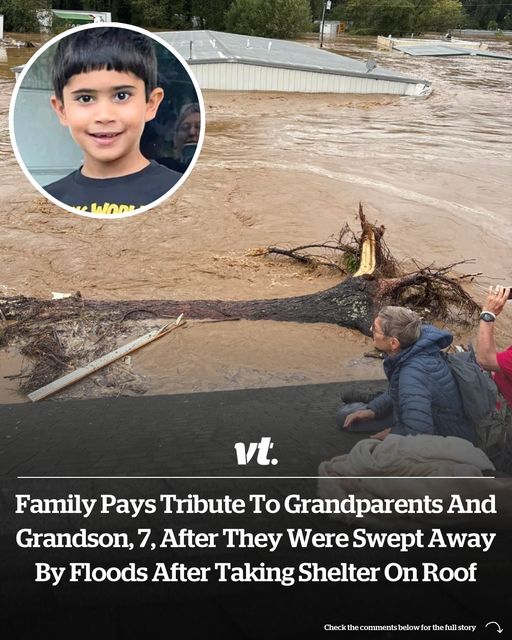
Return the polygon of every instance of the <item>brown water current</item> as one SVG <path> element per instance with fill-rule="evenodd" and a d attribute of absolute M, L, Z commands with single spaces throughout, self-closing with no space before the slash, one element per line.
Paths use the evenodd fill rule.
<path fill-rule="evenodd" d="M 512 284 L 511 244 L 512 166 L 512 61 L 484 58 L 414 58 L 401 53 L 377 51 L 374 38 L 346 38 L 334 47 L 339 53 L 364 60 L 370 58 L 401 73 L 433 82 L 434 90 L 428 99 L 379 96 L 204 92 L 207 126 L 203 151 L 189 180 L 169 201 L 145 214 L 122 220 L 94 220 L 70 214 L 46 202 L 27 181 L 14 158 L 8 138 L 8 107 L 14 82 L 0 66 L 0 293 L 51 297 L 52 292 L 81 292 L 84 297 L 97 299 L 198 298 L 244 299 L 289 296 L 323 290 L 339 281 L 335 273 L 307 270 L 297 264 L 250 255 L 257 247 L 327 240 L 349 221 L 355 228 L 359 200 L 371 220 L 385 225 L 387 244 L 397 258 L 441 265 L 467 259 L 475 260 L 460 271 L 484 273 L 471 292 L 482 303 L 488 284 Z M 148 394 L 281 385 L 382 377 L 381 364 L 362 355 L 372 349 L 369 339 L 335 326 L 261 322 L 194 323 L 132 356 L 133 371 L 144 378 Z M 506 311 L 498 326 L 498 343 L 504 347 L 512 342 L 511 313 Z M 0 401 L 15 401 L 12 379 L 0 381 Z M 489 49 L 512 51 L 508 40 L 489 41 Z M 13 352 L 9 352 L 9 365 L 0 370 L 12 373 Z"/>

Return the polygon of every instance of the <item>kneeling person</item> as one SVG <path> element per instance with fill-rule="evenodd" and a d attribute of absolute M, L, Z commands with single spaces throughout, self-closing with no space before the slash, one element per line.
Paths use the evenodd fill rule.
<path fill-rule="evenodd" d="M 337 415 L 337 422 L 341 427 L 355 431 L 373 432 L 388 427 L 374 436 L 382 439 L 390 432 L 403 435 L 425 434 L 462 437 L 473 442 L 475 437 L 473 426 L 464 414 L 459 392 L 451 371 L 440 352 L 452 343 L 453 337 L 447 332 L 430 325 L 422 325 L 419 315 L 407 308 L 388 306 L 379 312 L 372 326 L 373 341 L 376 348 L 385 353 L 384 370 L 389 382 L 388 391 L 375 398 L 366 405 L 352 404 L 342 407 Z"/>

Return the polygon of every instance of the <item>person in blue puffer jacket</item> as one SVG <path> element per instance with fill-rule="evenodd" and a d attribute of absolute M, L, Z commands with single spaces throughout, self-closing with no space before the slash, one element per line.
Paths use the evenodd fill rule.
<path fill-rule="evenodd" d="M 456 382 L 440 351 L 452 343 L 453 335 L 430 325 L 422 325 L 420 316 L 407 308 L 388 306 L 379 312 L 372 326 L 372 334 L 375 347 L 386 354 L 384 360 L 384 370 L 389 382 L 388 391 L 376 397 L 367 404 L 352 403 L 341 408 L 336 417 L 338 425 L 351 431 L 380 431 L 373 436 L 382 440 L 389 432 L 404 435 L 414 435 L 423 434 L 461 437 L 474 443 L 475 437 L 474 427 L 464 413 Z"/>

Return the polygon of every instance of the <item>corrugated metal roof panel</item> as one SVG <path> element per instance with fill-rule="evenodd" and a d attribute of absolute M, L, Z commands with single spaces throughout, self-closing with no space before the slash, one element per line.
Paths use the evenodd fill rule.
<path fill-rule="evenodd" d="M 157 33 L 170 44 L 192 65 L 225 61 L 251 63 L 257 65 L 343 75 L 380 79 L 384 79 L 413 84 L 422 83 L 428 84 L 426 81 L 408 77 L 391 70 L 377 66 L 368 73 L 366 63 L 319 49 L 293 42 L 273 39 L 210 31 L 182 31 Z"/>
<path fill-rule="evenodd" d="M 284 91 L 310 93 L 381 93 L 401 95 L 419 95 L 423 85 L 416 85 L 384 79 L 358 78 L 350 75 L 321 73 L 292 69 L 288 69 L 244 63 L 234 64 L 228 61 L 221 62 L 217 64 L 199 63 L 194 66 L 194 72 L 201 87 L 205 89 L 234 90 Z"/>
<path fill-rule="evenodd" d="M 445 44 L 427 44 L 425 45 L 394 45 L 394 49 L 398 50 L 412 56 L 467 56 L 490 57 L 500 59 L 507 59 L 512 60 L 512 56 L 496 52 L 491 52 L 487 50 L 481 50 L 461 48 Z"/>
<path fill-rule="evenodd" d="M 449 56 L 472 55 L 477 55 L 477 50 L 460 49 L 441 44 L 437 45 L 427 45 L 395 45 L 394 49 L 398 50 L 412 56 Z"/>
<path fill-rule="evenodd" d="M 491 57 L 495 58 L 500 59 L 512 60 L 512 55 L 508 55 L 503 53 L 498 52 L 484 51 L 480 51 L 482 52 L 478 52 L 478 55 L 482 57 Z"/>

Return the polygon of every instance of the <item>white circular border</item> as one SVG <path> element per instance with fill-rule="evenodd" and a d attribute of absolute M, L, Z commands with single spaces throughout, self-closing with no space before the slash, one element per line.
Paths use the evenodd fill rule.
<path fill-rule="evenodd" d="M 154 34 L 137 26 L 114 22 L 103 22 L 84 25 L 67 30 L 53 38 L 43 45 L 25 66 L 16 82 L 11 99 L 9 111 L 9 131 L 12 148 L 19 165 L 30 183 L 46 198 L 61 208 L 71 213 L 95 219 L 101 219 L 118 220 L 143 213 L 157 206 L 166 200 L 183 185 L 193 169 L 202 149 L 205 133 L 205 110 L 203 96 L 197 80 L 191 71 L 189 66 L 181 55 L 166 41 Z M 200 108 L 201 124 L 199 138 L 196 151 L 191 162 L 182 176 L 172 188 L 158 199 L 147 205 L 139 207 L 133 211 L 120 214 L 95 214 L 78 210 L 63 203 L 52 196 L 35 180 L 27 168 L 17 146 L 14 128 L 14 114 L 17 97 L 23 81 L 30 68 L 46 50 L 60 40 L 73 33 L 85 30 L 106 27 L 115 27 L 138 32 L 146 36 L 166 48 L 183 66 L 194 86 Z"/>

